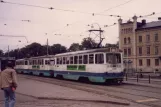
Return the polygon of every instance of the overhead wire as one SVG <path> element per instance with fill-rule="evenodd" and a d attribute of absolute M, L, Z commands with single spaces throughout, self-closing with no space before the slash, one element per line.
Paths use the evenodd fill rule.
<path fill-rule="evenodd" d="M 121 17 L 118 15 L 114 15 L 100 14 L 99 13 L 97 14 L 98 13 L 86 12 L 78 11 L 74 10 L 64 9 L 52 7 L 48 7 L 35 5 L 25 4 L 20 3 L 10 2 L 2 0 L 0 2 L 0 3 L 4 3 L 18 5 L 26 6 L 33 7 L 41 8 L 45 9 L 56 10 L 69 12 L 73 12 L 78 13 L 92 15 L 93 16 L 98 15 L 103 16 L 116 17 Z"/>
<path fill-rule="evenodd" d="M 26 39 L 26 40 L 28 44 L 28 40 L 26 36 L 22 36 L 12 35 L 4 35 L 0 34 L 0 38 L 1 36 L 6 37 L 22 37 Z"/>
<path fill-rule="evenodd" d="M 117 15 L 111 15 L 101 14 L 101 12 L 97 13 L 93 13 L 85 12 L 77 11 L 73 10 L 63 9 L 51 7 L 40 6 L 36 5 L 24 4 L 20 3 L 10 2 L 2 0 L 0 2 L 3 3 L 5 3 L 17 5 L 27 6 L 41 8 L 53 10 L 58 10 L 63 11 L 74 12 L 86 14 L 90 14 L 91 15 L 92 13 L 92 16 L 99 15 L 104 16 L 117 17 L 121 17 L 123 16 Z M 128 3 L 134 0 L 129 0 L 125 2 L 115 6 L 107 9 L 103 11 L 108 11 L 115 8 L 119 7 Z M 70 26 L 74 24 L 72 22 L 72 24 L 68 24 L 62 28 L 64 29 L 64 28 L 69 26 L 70 25 Z M 26 21 L 30 22 L 30 20 L 24 20 L 22 21 Z M 59 29 L 55 31 L 61 30 Z M 112 24 L 111 26 L 113 26 Z M 110 27 L 109 25 L 108 27 Z"/>
<path fill-rule="evenodd" d="M 134 0 L 129 0 L 125 2 L 115 6 L 107 9 L 103 11 L 104 12 L 108 11 L 112 9 L 116 8 L 129 3 L 133 1 Z M 103 12 L 101 12 L 101 13 L 102 13 Z"/>

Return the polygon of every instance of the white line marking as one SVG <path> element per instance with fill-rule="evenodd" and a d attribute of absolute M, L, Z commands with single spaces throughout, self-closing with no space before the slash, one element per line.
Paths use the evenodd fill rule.
<path fill-rule="evenodd" d="M 159 99 L 151 99 L 153 98 L 149 99 L 139 100 L 136 100 L 136 102 L 146 102 L 157 101 Z"/>

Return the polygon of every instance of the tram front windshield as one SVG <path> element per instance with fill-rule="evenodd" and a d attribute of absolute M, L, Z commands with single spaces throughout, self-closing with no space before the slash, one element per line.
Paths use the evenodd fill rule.
<path fill-rule="evenodd" d="M 117 53 L 106 53 L 106 62 L 110 64 L 117 64 L 121 63 L 121 54 Z"/>

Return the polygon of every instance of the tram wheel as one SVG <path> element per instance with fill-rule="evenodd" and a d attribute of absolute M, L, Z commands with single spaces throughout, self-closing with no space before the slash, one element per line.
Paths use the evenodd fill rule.
<path fill-rule="evenodd" d="M 44 74 L 42 73 L 39 74 L 40 77 L 44 77 Z"/>
<path fill-rule="evenodd" d="M 90 83 L 90 81 L 88 77 L 79 77 L 78 81 L 85 83 Z"/>
<path fill-rule="evenodd" d="M 33 73 L 31 72 L 28 74 L 33 75 Z"/>
<path fill-rule="evenodd" d="M 63 79 L 63 76 L 58 74 L 56 77 L 56 78 L 61 79 Z"/>

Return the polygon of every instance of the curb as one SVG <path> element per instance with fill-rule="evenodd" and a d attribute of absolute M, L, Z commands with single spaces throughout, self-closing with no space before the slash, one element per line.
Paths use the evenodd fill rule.
<path fill-rule="evenodd" d="M 16 91 L 17 94 L 26 96 L 36 98 L 34 99 L 45 100 L 58 100 L 71 101 L 78 101 L 87 102 L 100 103 L 111 104 L 120 105 L 129 106 L 130 104 L 131 103 L 126 103 L 113 101 L 109 101 L 95 100 L 81 99 L 73 99 L 63 98 L 49 97 L 41 97 L 35 96 L 24 94 L 17 92 Z"/>
<path fill-rule="evenodd" d="M 125 103 L 112 101 L 108 101 L 96 100 L 90 100 L 86 99 L 88 100 L 84 99 L 83 100 L 81 99 L 73 99 L 61 98 L 47 97 L 36 97 L 39 99 L 54 100 L 61 100 L 74 101 L 79 101 L 88 102 L 92 102 L 103 103 L 110 104 L 121 105 L 128 106 L 131 104 L 129 103 Z"/>

